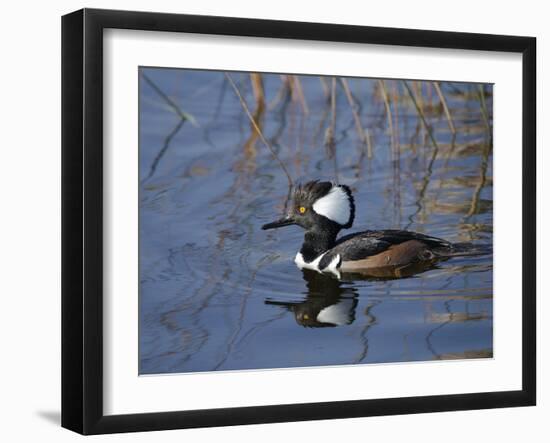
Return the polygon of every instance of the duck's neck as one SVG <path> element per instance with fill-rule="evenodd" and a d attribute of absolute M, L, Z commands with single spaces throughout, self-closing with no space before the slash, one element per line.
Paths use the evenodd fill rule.
<path fill-rule="evenodd" d="M 305 262 L 311 262 L 324 253 L 335 246 L 337 234 L 339 230 L 335 229 L 323 230 L 316 230 L 314 229 L 306 231 L 300 252 Z"/>

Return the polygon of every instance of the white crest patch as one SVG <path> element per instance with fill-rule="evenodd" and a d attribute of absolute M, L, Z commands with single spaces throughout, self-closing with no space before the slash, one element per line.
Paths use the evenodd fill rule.
<path fill-rule="evenodd" d="M 318 214 L 326 217 L 329 219 L 342 225 L 346 225 L 350 221 L 351 211 L 349 198 L 345 190 L 340 186 L 333 186 L 331 190 L 325 196 L 318 199 L 313 205 L 313 210 Z"/>

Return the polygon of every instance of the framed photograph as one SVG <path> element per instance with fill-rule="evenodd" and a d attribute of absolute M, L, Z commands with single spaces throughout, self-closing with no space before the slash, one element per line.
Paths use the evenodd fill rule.
<path fill-rule="evenodd" d="M 62 253 L 62 426 L 83 434 L 93 434 L 535 405 L 536 400 L 535 273 L 536 244 L 535 115 L 535 38 L 217 17 L 84 9 L 62 17 Z"/>

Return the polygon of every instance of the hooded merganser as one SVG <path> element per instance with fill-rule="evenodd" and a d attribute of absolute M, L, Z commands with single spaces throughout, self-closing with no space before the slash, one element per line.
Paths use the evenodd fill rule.
<path fill-rule="evenodd" d="M 360 273 L 390 268 L 399 269 L 426 263 L 433 263 L 438 260 L 447 258 L 452 254 L 453 248 L 452 244 L 442 239 L 406 230 L 369 230 L 348 235 L 337 239 L 338 231 L 352 227 L 355 215 L 355 205 L 352 193 L 348 186 L 329 182 L 311 181 L 295 189 L 292 203 L 285 217 L 277 221 L 263 225 L 262 230 L 271 229 L 291 225 L 298 225 L 306 230 L 302 247 L 296 256 L 295 261 L 299 268 L 331 273 L 340 278 L 341 272 L 352 273 Z"/>

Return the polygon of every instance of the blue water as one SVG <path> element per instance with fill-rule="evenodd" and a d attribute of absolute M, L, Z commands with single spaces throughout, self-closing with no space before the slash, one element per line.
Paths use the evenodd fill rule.
<path fill-rule="evenodd" d="M 336 81 L 334 148 L 326 147 L 327 129 L 331 124 L 330 78 L 299 76 L 304 100 L 293 79 L 293 92 L 286 91 L 281 75 L 263 75 L 266 108 L 260 119 L 262 130 L 295 180 L 328 179 L 348 184 L 353 190 L 357 208 L 354 226 L 343 234 L 366 229 L 404 228 L 467 244 L 486 252 L 481 255 L 451 259 L 411 277 L 392 279 L 336 278 L 299 270 L 293 261 L 304 234 L 297 226 L 262 232 L 260 226 L 281 216 L 288 191 L 286 175 L 260 140 L 251 140 L 252 128 L 236 95 L 222 72 L 142 68 L 139 91 L 140 245 L 140 373 L 144 374 L 448 359 L 493 357 L 492 240 L 492 85 L 440 83 L 457 134 L 453 137 L 437 92 L 430 82 L 407 82 L 433 131 L 434 146 L 402 81 L 386 80 L 384 84 L 391 110 L 391 134 L 381 83 L 371 79 L 347 79 L 364 130 L 368 130 L 372 152 L 361 142 L 341 80 Z M 231 73 L 252 112 L 258 109 L 249 74 Z M 318 313 L 328 308 L 339 325 L 327 326 L 316 322 Z M 183 123 L 174 105 L 188 118 Z"/>

